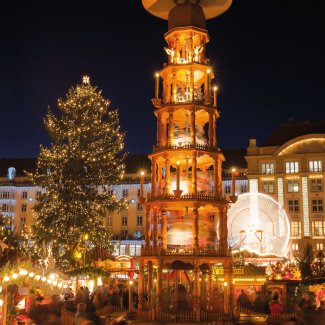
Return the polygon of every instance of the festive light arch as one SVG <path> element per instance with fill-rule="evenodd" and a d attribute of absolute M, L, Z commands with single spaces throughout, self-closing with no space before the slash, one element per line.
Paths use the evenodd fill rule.
<path fill-rule="evenodd" d="M 39 273 L 35 273 L 31 270 L 23 268 L 18 271 L 14 271 L 5 275 L 2 277 L 0 277 L 0 282 L 1 292 L 3 287 L 14 284 L 20 284 L 21 282 L 26 283 L 32 280 L 35 283 L 39 282 L 41 284 L 47 285 L 51 289 L 60 289 L 68 287 L 68 281 L 59 277 L 56 273 L 52 273 L 46 276 Z"/>
<path fill-rule="evenodd" d="M 259 193 L 246 193 L 239 196 L 237 202 L 231 206 L 228 212 L 228 241 L 233 250 L 246 250 L 261 255 L 267 255 L 286 256 L 290 233 L 290 227 L 289 220 L 285 211 L 279 203 L 271 197 L 265 194 Z"/>

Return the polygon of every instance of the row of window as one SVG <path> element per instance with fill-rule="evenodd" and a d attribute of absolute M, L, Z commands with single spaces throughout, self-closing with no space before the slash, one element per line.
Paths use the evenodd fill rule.
<path fill-rule="evenodd" d="M 10 192 L 8 191 L 0 191 L 0 199 L 9 199 L 10 195 Z M 28 195 L 28 192 L 27 191 L 23 191 L 22 194 L 22 199 L 27 199 Z M 40 197 L 41 191 L 37 191 L 36 194 L 37 198 L 39 195 Z"/>
<path fill-rule="evenodd" d="M 290 162 L 285 162 L 285 172 L 288 174 L 294 173 L 298 173 L 300 170 L 299 162 L 297 161 L 288 161 Z M 323 171 L 322 164 L 322 160 L 313 160 L 308 162 L 308 170 L 311 172 L 321 172 Z M 275 172 L 275 164 L 272 162 L 261 163 L 261 173 L 264 174 L 274 174 Z"/>
<path fill-rule="evenodd" d="M 288 211 L 293 213 L 297 213 L 300 212 L 300 200 L 298 199 L 289 199 L 288 202 Z M 323 199 L 312 199 L 311 202 L 311 211 L 314 212 L 322 212 L 323 210 Z"/>
<path fill-rule="evenodd" d="M 128 224 L 128 216 L 122 216 L 121 218 L 121 222 L 122 226 L 127 226 Z M 137 216 L 137 226 L 142 226 L 143 224 L 143 216 Z M 107 221 L 108 226 L 112 226 L 113 224 L 113 218 L 112 216 L 108 216 Z"/>
<path fill-rule="evenodd" d="M 0 194 L 0 198 L 3 199 L 9 199 L 10 194 L 9 191 L 1 191 Z"/>
<path fill-rule="evenodd" d="M 9 210 L 9 205 L 5 203 L 4 203 L 0 205 L 0 212 L 8 212 Z M 27 210 L 27 204 L 22 204 L 21 209 L 22 212 L 26 212 Z"/>
<path fill-rule="evenodd" d="M 310 179 L 310 191 L 313 192 L 319 192 L 323 191 L 323 182 L 322 178 L 314 178 Z M 287 185 L 287 192 L 290 193 L 298 193 L 299 191 L 299 179 L 290 179 L 286 181 Z M 274 181 L 270 180 L 268 180 L 262 182 L 262 189 L 263 193 L 271 194 L 275 193 L 275 188 Z"/>
<path fill-rule="evenodd" d="M 320 220 L 314 220 L 316 221 L 312 221 L 312 236 L 324 236 L 325 234 L 325 222 Z M 294 237 L 301 236 L 301 222 L 299 221 L 292 221 L 290 225 L 290 232 L 292 237 Z"/>
<path fill-rule="evenodd" d="M 321 243 L 316 243 L 316 251 L 324 250 L 324 243 L 320 242 Z M 292 243 L 292 250 L 295 251 L 299 251 L 299 247 L 298 243 Z"/>
<path fill-rule="evenodd" d="M 114 247 L 114 251 L 113 255 L 117 256 L 122 255 L 136 256 L 140 256 L 141 254 L 141 245 L 115 245 Z"/>
<path fill-rule="evenodd" d="M 245 193 L 248 192 L 248 185 L 246 184 L 241 184 L 240 189 L 241 193 Z M 225 185 L 225 194 L 231 194 L 231 185 Z"/>
<path fill-rule="evenodd" d="M 121 216 L 121 222 L 122 226 L 127 226 L 128 224 L 128 216 Z M 137 216 L 137 226 L 142 226 L 143 224 L 143 216 Z M 112 216 L 108 216 L 107 220 L 108 226 L 112 226 L 113 224 L 113 218 Z M 214 222 L 215 220 L 215 216 L 214 214 L 210 214 L 209 217 L 210 222 Z M 158 218 L 158 224 L 161 224 L 161 218 Z"/>

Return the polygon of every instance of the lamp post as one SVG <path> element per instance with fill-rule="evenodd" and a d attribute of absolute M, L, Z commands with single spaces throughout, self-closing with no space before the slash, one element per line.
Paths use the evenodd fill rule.
<path fill-rule="evenodd" d="M 159 98 L 159 78 L 160 76 L 158 72 L 156 73 L 155 74 L 155 98 Z"/>
<path fill-rule="evenodd" d="M 140 174 L 140 196 L 143 197 L 144 197 L 144 171 L 141 171 Z"/>
<path fill-rule="evenodd" d="M 235 194 L 235 178 L 236 168 L 232 168 L 231 172 L 232 174 L 231 173 L 232 177 L 232 195 L 230 197 L 231 202 L 234 203 L 237 201 L 237 196 Z"/>
<path fill-rule="evenodd" d="M 132 312 L 132 286 L 133 282 L 131 279 L 129 282 L 129 311 Z"/>
<path fill-rule="evenodd" d="M 144 171 L 140 171 L 140 196 L 138 198 L 138 202 L 139 204 L 143 204 L 145 203 L 144 190 L 144 177 L 145 173 Z"/>

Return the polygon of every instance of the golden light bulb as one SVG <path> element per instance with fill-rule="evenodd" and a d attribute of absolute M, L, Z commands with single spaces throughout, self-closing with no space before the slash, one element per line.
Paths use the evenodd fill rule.
<path fill-rule="evenodd" d="M 231 172 L 232 170 L 232 173 L 236 172 L 236 168 L 232 168 Z"/>
<path fill-rule="evenodd" d="M 212 70 L 208 69 L 206 71 L 209 75 L 211 71 Z"/>
<path fill-rule="evenodd" d="M 217 91 L 218 89 L 217 85 L 216 87 L 215 85 L 213 88 L 214 91 Z"/>
<path fill-rule="evenodd" d="M 158 72 L 156 74 L 155 72 L 155 77 L 158 78 L 160 77 L 158 76 L 160 76 Z"/>
<path fill-rule="evenodd" d="M 177 161 L 177 165 L 180 165 L 180 161 Z"/>
<path fill-rule="evenodd" d="M 144 171 L 141 171 L 140 174 L 142 176 L 144 176 Z"/>

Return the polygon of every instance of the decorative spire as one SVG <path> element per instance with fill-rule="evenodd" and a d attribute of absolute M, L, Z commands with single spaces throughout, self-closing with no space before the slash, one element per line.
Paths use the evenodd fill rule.
<path fill-rule="evenodd" d="M 90 77 L 86 75 L 84 76 L 83 76 L 82 80 L 83 84 L 90 85 Z"/>

